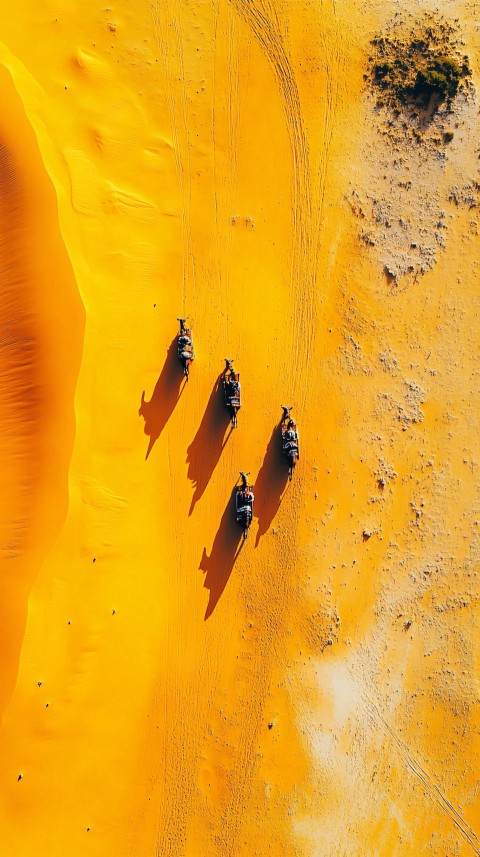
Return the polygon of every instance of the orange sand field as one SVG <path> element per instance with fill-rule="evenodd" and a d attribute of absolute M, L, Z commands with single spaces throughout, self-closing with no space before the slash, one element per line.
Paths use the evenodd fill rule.
<path fill-rule="evenodd" d="M 3 7 L 0 48 L 1 408 L 0 790 L 1 857 L 352 857 L 480 854 L 479 521 L 480 264 L 476 186 L 479 180 L 480 3 L 476 0 L 132 0 L 105 7 L 93 2 L 19 0 Z M 476 90 L 449 120 L 456 131 L 445 157 L 421 159 L 415 147 L 399 151 L 363 83 L 372 38 L 405 7 L 413 15 L 425 10 L 458 19 Z M 293 405 L 301 436 L 301 458 L 291 484 L 278 457 L 280 405 Z M 233 518 L 232 493 L 240 469 L 250 470 L 256 496 L 254 522 L 244 546 Z M 241 374 L 243 399 L 238 428 L 231 433 L 217 384 L 227 355 Z M 176 316 L 189 314 L 197 355 L 186 386 L 175 356 Z M 431 240 L 430 265 L 409 277 L 385 273 Z"/>

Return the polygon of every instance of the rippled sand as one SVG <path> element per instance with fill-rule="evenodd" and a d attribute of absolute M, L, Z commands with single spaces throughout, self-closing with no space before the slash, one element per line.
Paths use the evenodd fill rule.
<path fill-rule="evenodd" d="M 0 831 L 4 857 L 287 857 L 329 857 L 479 854 L 478 543 L 479 245 L 478 2 L 311 0 L 122 0 L 113 6 L 22 2 L 4 10 L 0 52 L 0 116 L 1 496 Z M 443 156 L 398 140 L 364 81 L 373 36 L 394 25 L 396 13 L 416 15 L 426 9 L 457 21 L 473 70 L 471 91 L 443 121 L 455 134 Z M 256 494 L 254 523 L 244 545 L 232 516 L 233 489 L 240 469 L 250 470 Z M 301 436 L 301 458 L 291 484 L 278 454 L 282 404 L 293 405 Z M 244 393 L 237 429 L 231 432 L 218 390 L 225 357 L 234 357 Z M 189 314 L 197 357 L 185 386 L 175 356 L 176 318 Z"/>

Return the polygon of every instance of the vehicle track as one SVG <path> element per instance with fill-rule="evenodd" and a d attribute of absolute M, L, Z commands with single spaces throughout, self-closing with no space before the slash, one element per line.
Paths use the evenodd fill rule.
<path fill-rule="evenodd" d="M 181 80 L 185 80 L 185 70 L 183 56 L 183 46 L 181 26 L 181 16 L 178 11 L 178 4 L 174 2 L 172 11 L 172 4 L 167 0 L 160 11 L 159 0 L 151 0 L 149 5 L 158 52 L 163 68 L 163 78 L 166 83 L 166 93 L 169 109 L 173 151 L 179 188 L 182 201 L 181 214 L 183 246 L 182 259 L 182 313 L 185 313 L 191 294 L 188 287 L 192 284 L 195 288 L 195 268 L 193 254 L 190 212 L 191 206 L 191 179 L 189 117 L 185 88 L 183 86 L 180 111 L 176 104 L 173 82 L 176 76 L 170 60 L 171 53 L 168 48 L 168 29 L 165 25 L 165 20 L 171 20 L 175 48 L 174 55 L 177 61 Z"/>
<path fill-rule="evenodd" d="M 312 186 L 307 138 L 296 78 L 287 53 L 276 7 L 267 0 L 230 0 L 231 4 L 253 33 L 273 69 L 282 103 L 290 144 L 292 159 L 292 265 L 290 275 L 294 313 L 292 326 L 286 318 L 284 337 L 287 344 L 285 353 L 294 360 L 288 371 L 288 383 L 299 412 L 306 401 L 309 363 L 314 332 L 315 308 L 315 267 L 318 238 L 318 219 L 312 217 Z M 252 655 L 253 661 L 249 676 L 249 703 L 242 716 L 241 734 L 237 743 L 238 754 L 227 773 L 229 798 L 222 811 L 215 838 L 216 853 L 233 857 L 241 849 L 239 836 L 243 821 L 244 807 L 250 796 L 257 763 L 256 749 L 264 720 L 264 712 L 273 666 L 286 631 L 286 615 L 291 613 L 295 599 L 297 556 L 296 534 L 299 522 L 302 490 L 297 476 L 289 491 L 288 509 L 279 511 L 278 521 L 284 532 L 280 546 L 271 549 L 275 557 L 273 575 L 270 560 L 262 560 L 255 576 L 256 583 L 254 592 L 249 585 L 243 590 L 246 612 L 251 611 L 256 620 L 256 642 Z M 236 695 L 236 712 L 242 711 L 246 704 L 240 689 Z M 330 96 L 327 111 L 333 101 Z"/>
<path fill-rule="evenodd" d="M 285 351 L 293 358 L 292 372 L 293 380 L 292 394 L 299 407 L 304 405 L 306 394 L 302 388 L 301 377 L 308 371 L 309 359 L 313 338 L 313 322 L 315 315 L 314 241 L 312 237 L 312 216 L 311 177 L 308 144 L 297 82 L 286 48 L 275 5 L 267 0 L 229 0 L 255 37 L 274 72 L 281 100 L 290 143 L 293 173 L 292 186 L 292 220 L 293 228 L 291 278 L 294 313 L 291 328 L 286 318 L 285 331 L 285 340 L 291 344 Z"/>
<path fill-rule="evenodd" d="M 264 559 L 257 570 L 255 591 L 247 584 L 242 593 L 246 611 L 254 620 L 255 632 L 252 649 L 250 650 L 251 666 L 248 672 L 248 702 L 242 692 L 237 691 L 236 710 L 242 713 L 243 719 L 235 764 L 228 773 L 229 792 L 230 798 L 223 810 L 216 837 L 216 854 L 234 857 L 240 849 L 240 833 L 244 819 L 245 807 L 249 799 L 258 762 L 257 750 L 261 733 L 265 728 L 265 705 L 269 690 L 274 665 L 280 662 L 280 654 L 287 629 L 287 617 L 295 613 L 295 577 L 293 573 L 297 560 L 296 541 L 289 536 L 284 536 L 273 566 L 270 560 Z M 282 516 L 285 530 L 289 525 L 285 519 L 296 525 L 297 521 L 291 522 L 291 515 L 284 512 Z M 297 484 L 292 504 L 298 502 L 301 489 Z"/>
<path fill-rule="evenodd" d="M 313 190 L 307 136 L 296 76 L 286 48 L 285 37 L 275 4 L 266 0 L 230 0 L 230 4 L 255 37 L 273 71 L 282 105 L 290 146 L 292 169 L 291 200 L 292 214 L 291 265 L 289 276 L 294 319 L 285 318 L 283 359 L 288 387 L 300 418 L 307 396 L 307 379 L 311 359 L 316 311 L 315 273 L 320 215 L 319 207 L 313 217 Z M 295 598 L 297 555 L 296 534 L 300 518 L 302 488 L 297 474 L 289 489 L 288 508 L 279 510 L 278 519 L 284 534 L 278 546 L 271 546 L 269 555 L 260 560 L 261 553 L 256 555 L 258 590 L 252 592 L 249 584 L 240 595 L 257 617 L 257 634 L 250 677 L 250 699 L 248 711 L 242 712 L 245 701 L 239 688 L 232 695 L 242 723 L 236 754 L 228 770 L 228 801 L 212 816 L 216 853 L 232 857 L 237 853 L 243 817 L 242 809 L 251 791 L 256 765 L 256 745 L 263 725 L 264 709 L 273 667 L 286 631 L 286 617 Z M 157 851 L 158 857 L 183 857 L 187 850 L 197 772 L 192 766 L 213 739 L 208 737 L 205 724 L 190 722 L 188 732 L 174 713 L 185 709 L 202 711 L 207 720 L 215 697 L 215 675 L 219 675 L 220 663 L 219 654 L 224 648 L 226 631 L 217 631 L 212 646 L 205 645 L 196 665 L 210 682 L 210 691 L 198 675 L 194 687 L 181 689 L 178 683 L 179 674 L 188 685 L 184 662 L 172 651 L 168 657 L 167 672 L 169 686 L 165 726 L 169 747 L 163 758 L 166 772 L 174 764 L 175 772 L 165 774 L 162 816 L 164 820 Z M 183 96 L 183 109 L 179 111 L 170 82 L 175 76 L 166 46 L 168 39 L 176 38 L 175 49 L 179 56 L 178 75 L 183 77 L 182 42 L 179 32 L 181 13 L 176 4 L 169 3 L 169 15 L 176 23 L 172 30 L 164 25 L 155 6 L 151 7 L 168 87 L 172 129 L 182 203 L 184 259 L 193 253 L 190 220 L 191 185 L 188 175 L 190 168 L 188 128 L 188 108 Z M 232 73 L 236 89 L 237 105 L 230 101 L 231 150 L 235 153 L 238 128 L 238 59 Z M 325 184 L 326 160 L 333 118 L 324 133 L 326 143 L 320 155 L 319 175 L 315 189 Z M 188 596 L 188 583 L 174 580 L 178 600 Z M 336 96 L 334 91 L 327 97 L 325 112 L 329 116 Z M 242 32 L 232 24 L 230 45 Z M 215 113 L 212 108 L 212 144 L 215 150 Z M 216 230 L 218 234 L 218 201 L 215 196 Z M 175 612 L 184 617 L 182 605 L 178 602 Z M 236 161 L 233 161 L 232 179 L 236 182 Z M 184 269 L 184 300 L 188 282 Z"/>
<path fill-rule="evenodd" d="M 480 844 L 477 836 L 473 829 L 467 824 L 458 811 L 441 790 L 429 774 L 415 757 L 408 746 L 395 734 L 383 716 L 378 706 L 368 695 L 357 688 L 356 695 L 364 708 L 371 723 L 375 730 L 381 729 L 391 739 L 392 743 L 406 767 L 422 782 L 429 797 L 437 803 L 443 811 L 447 814 L 477 855 L 480 855 Z M 355 678 L 351 673 L 352 684 L 356 685 Z"/>

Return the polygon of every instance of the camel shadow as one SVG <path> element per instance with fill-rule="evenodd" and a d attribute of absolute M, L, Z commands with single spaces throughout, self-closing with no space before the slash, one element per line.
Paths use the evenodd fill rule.
<path fill-rule="evenodd" d="M 230 436 L 232 428 L 225 438 L 225 432 L 230 418 L 227 411 L 223 405 L 223 399 L 221 395 L 223 376 L 223 372 L 216 380 L 200 425 L 195 437 L 187 451 L 188 477 L 194 484 L 195 488 L 190 507 L 189 516 L 193 511 L 196 504 L 202 496 L 214 471 L 223 450 Z"/>
<path fill-rule="evenodd" d="M 258 546 L 260 539 L 268 530 L 279 508 L 284 495 L 288 480 L 288 469 L 282 453 L 280 430 L 282 421 L 273 430 L 263 462 L 255 483 L 255 515 L 258 519 L 259 525 L 257 533 L 255 546 Z"/>
<path fill-rule="evenodd" d="M 183 377 L 182 368 L 177 358 L 177 337 L 175 337 L 168 349 L 166 360 L 156 384 L 150 401 L 145 401 L 145 391 L 142 392 L 139 414 L 145 420 L 144 433 L 150 437 L 145 459 L 147 460 L 154 445 L 160 436 L 178 401 L 185 387 L 185 382 L 181 388 Z"/>
<path fill-rule="evenodd" d="M 205 547 L 200 564 L 200 568 L 206 575 L 203 586 L 209 590 L 210 595 L 204 618 L 205 622 L 211 616 L 227 584 L 235 563 L 242 549 L 244 542 L 242 530 L 236 522 L 235 511 L 235 500 L 236 486 L 232 492 L 222 517 L 219 528 L 215 537 L 210 555 L 208 557 Z"/>

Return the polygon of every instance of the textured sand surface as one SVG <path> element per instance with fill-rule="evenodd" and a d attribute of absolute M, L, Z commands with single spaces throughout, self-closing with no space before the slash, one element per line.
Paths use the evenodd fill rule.
<path fill-rule="evenodd" d="M 121 0 L 113 5 L 22 1 L 3 8 L 0 59 L 2 106 L 0 119 L 1 493 L 0 832 L 4 857 L 329 857 L 480 854 L 479 549 L 479 181 L 479 2 L 412 0 Z M 455 133 L 444 153 L 400 139 L 364 82 L 372 39 L 406 11 L 414 17 L 426 10 L 457 22 L 473 71 L 470 91 L 437 126 Z M 302 456 L 291 484 L 277 454 L 281 404 L 292 405 L 299 424 Z M 239 469 L 250 470 L 256 495 L 254 523 L 244 546 L 232 517 L 232 494 Z M 238 428 L 231 433 L 217 388 L 226 356 L 234 357 L 244 388 Z M 175 359 L 176 316 L 189 314 L 197 357 L 185 386 Z"/>

